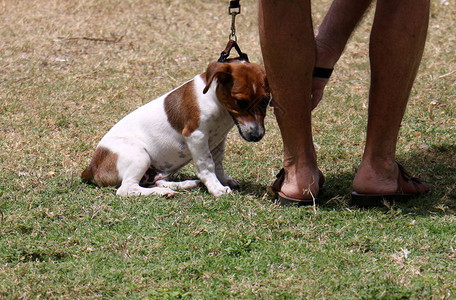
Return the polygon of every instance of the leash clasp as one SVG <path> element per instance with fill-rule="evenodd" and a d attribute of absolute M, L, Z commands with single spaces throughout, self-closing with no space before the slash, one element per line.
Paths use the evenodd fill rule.
<path fill-rule="evenodd" d="M 241 13 L 241 8 L 240 1 L 238 0 L 231 0 L 230 3 L 228 10 L 229 15 L 233 16 L 232 17 L 231 28 L 231 32 L 229 36 L 229 39 L 237 42 L 236 30 L 235 23 L 235 19 L 237 15 Z"/>

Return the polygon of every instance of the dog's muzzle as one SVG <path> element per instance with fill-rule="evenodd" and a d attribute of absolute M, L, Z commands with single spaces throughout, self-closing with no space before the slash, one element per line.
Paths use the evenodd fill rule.
<path fill-rule="evenodd" d="M 263 137 L 265 133 L 265 131 L 264 127 L 256 123 L 252 123 L 242 124 L 236 123 L 239 132 L 243 139 L 249 142 L 256 142 L 260 141 Z"/>

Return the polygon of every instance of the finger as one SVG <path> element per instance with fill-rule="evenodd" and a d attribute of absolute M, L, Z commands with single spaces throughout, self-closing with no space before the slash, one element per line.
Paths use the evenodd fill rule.
<path fill-rule="evenodd" d="M 312 93 L 311 100 L 312 106 L 312 110 L 319 104 L 322 98 L 324 90 L 322 89 L 317 89 L 319 90 L 314 90 Z"/>
<path fill-rule="evenodd" d="M 312 93 L 311 97 L 312 109 L 314 109 L 319 103 L 322 99 L 324 91 L 324 89 L 328 81 L 327 79 L 315 78 L 314 78 L 312 82 Z"/>

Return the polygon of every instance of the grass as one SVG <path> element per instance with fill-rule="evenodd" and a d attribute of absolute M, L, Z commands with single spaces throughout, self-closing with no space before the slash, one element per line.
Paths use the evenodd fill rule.
<path fill-rule="evenodd" d="M 215 60 L 226 44 L 230 22 L 224 1 L 131 0 L 127 1 L 5 1 L 0 7 L 0 148 L 0 299 L 60 298 L 69 299 L 116 298 L 146 298 L 157 299 L 200 298 L 419 299 L 454 299 L 456 274 L 456 171 L 455 38 L 452 22 L 456 9 L 439 1 L 433 3 L 428 40 L 421 67 L 402 126 L 398 146 L 398 160 L 415 174 L 431 182 L 435 188 L 434 195 L 407 203 L 366 210 L 348 206 L 351 180 L 362 155 L 366 122 L 368 82 L 367 45 L 372 11 L 355 33 L 326 91 L 324 100 L 315 111 L 313 121 L 320 165 L 327 178 L 326 188 L 316 208 L 281 208 L 272 204 L 265 188 L 282 165 L 280 135 L 271 110 L 267 119 L 267 136 L 258 144 L 245 144 L 234 129 L 229 135 L 225 165 L 228 172 L 242 183 L 242 190 L 215 200 L 203 189 L 182 193 L 170 200 L 158 197 L 118 198 L 114 189 L 99 189 L 80 183 L 79 174 L 88 163 L 94 147 L 105 132 L 126 113 L 203 71 L 209 62 Z M 238 17 L 239 42 L 252 61 L 261 62 L 256 19 L 256 1 L 244 0 L 242 15 Z M 314 1 L 315 23 L 320 21 L 331 1 Z M 187 166 L 177 174 L 176 178 L 195 178 L 194 166 Z"/>

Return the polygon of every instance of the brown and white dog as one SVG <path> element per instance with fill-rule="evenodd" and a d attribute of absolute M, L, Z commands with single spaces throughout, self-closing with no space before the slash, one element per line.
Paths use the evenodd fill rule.
<path fill-rule="evenodd" d="M 210 63 L 206 71 L 172 91 L 142 106 L 126 116 L 111 128 L 98 144 L 90 164 L 81 176 L 84 181 L 94 183 L 99 186 L 118 186 L 117 194 L 121 196 L 154 194 L 173 196 L 176 190 L 189 189 L 199 185 L 200 180 L 188 180 L 180 182 L 171 182 L 163 180 L 168 176 L 194 159 L 198 176 L 213 196 L 230 193 L 231 189 L 239 186 L 238 182 L 230 177 L 224 172 L 222 161 L 224 157 L 225 141 L 228 131 L 236 124 L 240 134 L 246 141 L 257 142 L 265 135 L 264 120 L 270 96 L 264 68 L 256 64 L 234 60 L 224 63 Z"/>

